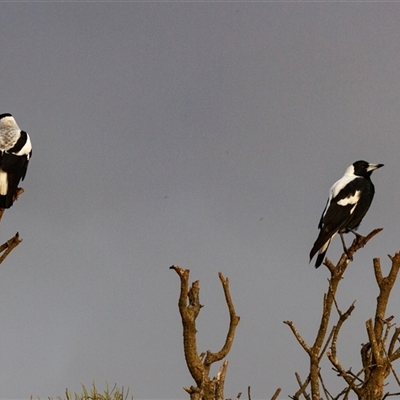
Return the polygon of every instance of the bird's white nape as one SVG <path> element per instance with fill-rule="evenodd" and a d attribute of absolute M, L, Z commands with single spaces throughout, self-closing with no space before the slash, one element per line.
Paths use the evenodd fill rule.
<path fill-rule="evenodd" d="M 350 176 L 354 177 L 355 175 L 355 169 L 353 164 L 349 166 L 346 170 L 343 176 Z"/>

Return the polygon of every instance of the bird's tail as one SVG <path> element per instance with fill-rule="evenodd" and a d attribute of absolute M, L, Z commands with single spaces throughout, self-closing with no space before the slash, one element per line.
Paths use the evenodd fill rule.
<path fill-rule="evenodd" d="M 318 268 L 322 263 L 325 257 L 325 255 L 329 246 L 331 240 L 330 238 L 323 247 L 324 248 L 321 248 L 318 254 L 315 265 L 315 268 Z"/>
<path fill-rule="evenodd" d="M 315 267 L 316 268 L 318 268 L 322 263 L 328 248 L 332 239 L 333 239 L 334 235 L 329 238 L 329 239 L 324 242 L 326 243 L 321 243 L 321 239 L 322 238 L 318 237 L 311 251 L 310 252 L 310 262 L 317 252 L 319 252 L 319 253 L 316 260 Z"/>

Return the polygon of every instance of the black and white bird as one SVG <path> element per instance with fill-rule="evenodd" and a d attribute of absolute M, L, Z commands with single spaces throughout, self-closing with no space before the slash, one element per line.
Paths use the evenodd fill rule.
<path fill-rule="evenodd" d="M 25 178 L 28 165 L 32 152 L 32 146 L 30 138 L 28 134 L 20 129 L 12 115 L 8 113 L 0 114 L 0 208 L 5 209 L 11 207 L 16 196 L 19 182 Z"/>
<path fill-rule="evenodd" d="M 315 267 L 318 268 L 321 264 L 332 239 L 339 232 L 344 250 L 347 254 L 347 249 L 343 237 L 343 233 L 353 232 L 356 236 L 361 236 L 355 232 L 369 208 L 372 202 L 374 196 L 375 190 L 374 186 L 370 178 L 373 171 L 383 166 L 383 164 L 373 164 L 360 160 L 349 166 L 342 178 L 337 181 L 330 189 L 329 195 L 326 206 L 322 214 L 318 227 L 320 230 L 318 237 L 310 253 L 310 262 L 318 251 Z"/>

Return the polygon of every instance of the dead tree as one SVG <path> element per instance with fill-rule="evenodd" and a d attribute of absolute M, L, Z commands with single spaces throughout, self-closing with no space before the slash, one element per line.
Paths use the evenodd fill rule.
<path fill-rule="evenodd" d="M 196 329 L 196 320 L 203 306 L 200 304 L 199 293 L 200 290 L 199 281 L 194 281 L 189 289 L 189 270 L 174 265 L 169 268 L 174 270 L 179 275 L 181 283 L 181 287 L 178 305 L 183 327 L 183 342 L 185 359 L 190 373 L 195 381 L 197 386 L 184 387 L 184 390 L 189 393 L 191 400 L 224 400 L 224 386 L 228 363 L 227 359 L 223 362 L 216 376 L 211 379 L 209 375 L 211 366 L 216 362 L 223 360 L 228 354 L 233 343 L 236 328 L 241 318 L 236 315 L 229 288 L 229 280 L 223 276 L 221 272 L 218 273 L 223 289 L 230 316 L 230 322 L 228 331 L 224 345 L 220 351 L 215 353 L 208 351 L 204 353 L 198 354 L 197 348 Z M 278 388 L 270 400 L 276 400 L 282 388 Z M 248 387 L 248 399 L 251 400 L 250 393 L 250 387 Z M 241 396 L 241 391 L 235 399 L 239 400 Z"/>
<path fill-rule="evenodd" d="M 214 353 L 209 350 L 205 353 L 198 354 L 196 336 L 197 332 L 196 327 L 196 320 L 202 307 L 199 298 L 199 281 L 193 282 L 189 290 L 189 270 L 174 265 L 169 267 L 177 272 L 181 281 L 181 287 L 178 305 L 182 320 L 183 330 L 183 342 L 185 358 L 188 368 L 197 386 L 184 387 L 184 390 L 188 392 L 191 400 L 224 400 L 224 386 L 228 363 L 227 359 L 223 362 L 216 376 L 212 378 L 209 377 L 210 369 L 213 364 L 224 359 L 228 354 L 230 350 L 234 339 L 235 331 L 240 319 L 236 314 L 229 290 L 229 280 L 219 272 L 219 276 L 223 289 L 230 316 L 230 322 L 225 344 L 219 352 Z"/>
<path fill-rule="evenodd" d="M 393 367 L 392 363 L 400 357 L 400 346 L 398 345 L 400 333 L 400 328 L 395 328 L 392 334 L 393 323 L 392 325 L 393 315 L 389 318 L 385 316 L 388 301 L 400 267 L 400 252 L 389 258 L 393 264 L 387 277 L 383 276 L 379 259 L 373 259 L 375 275 L 379 290 L 374 320 L 370 319 L 366 322 L 366 327 L 369 341 L 362 345 L 361 353 L 362 369 L 357 373 L 353 373 L 350 368 L 346 369 L 340 362 L 337 355 L 337 345 L 340 329 L 355 307 L 354 301 L 344 313 L 340 311 L 335 298 L 339 284 L 354 254 L 383 229 L 376 229 L 365 237 L 357 237 L 349 249 L 347 254 L 343 254 L 335 267 L 327 258 L 323 264 L 328 268 L 330 275 L 328 291 L 324 296 L 322 317 L 314 343 L 311 347 L 305 342 L 292 321 L 284 321 L 291 329 L 294 335 L 309 357 L 310 366 L 308 375 L 303 382 L 296 372 L 296 377 L 300 388 L 291 398 L 297 400 L 302 394 L 305 399 L 320 400 L 322 391 L 327 399 L 348 399 L 351 393 L 361 400 L 382 400 L 387 397 L 400 394 L 383 393 L 386 379 L 392 372 L 400 387 L 400 382 Z M 331 363 L 335 372 L 345 381 L 346 387 L 338 395 L 332 395 L 326 387 L 320 369 L 320 362 L 325 354 Z M 338 320 L 328 333 L 329 322 L 334 304 L 339 316 Z M 310 385 L 311 397 L 307 390 Z"/>

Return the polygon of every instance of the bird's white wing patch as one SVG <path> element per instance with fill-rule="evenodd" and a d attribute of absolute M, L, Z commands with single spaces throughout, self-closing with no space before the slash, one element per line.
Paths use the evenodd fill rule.
<path fill-rule="evenodd" d="M 0 168 L 0 195 L 5 195 L 7 194 L 8 186 L 8 178 L 7 173 L 3 171 Z"/>
<path fill-rule="evenodd" d="M 362 191 L 358 190 L 351 196 L 349 196 L 338 201 L 337 204 L 343 206 L 345 206 L 351 204 L 357 205 L 355 204 L 359 201 L 361 192 Z M 354 206 L 351 211 L 351 212 L 354 211 L 354 207 L 355 208 Z"/>
<path fill-rule="evenodd" d="M 351 174 L 346 172 L 346 174 L 336 182 L 334 183 L 330 189 L 327 204 L 323 213 L 323 218 L 326 214 L 326 213 L 330 206 L 332 199 L 334 199 L 342 189 L 352 181 L 359 178 Z M 339 202 L 337 203 L 341 205 L 345 205 L 349 203 L 343 204 Z M 348 171 L 350 168 L 349 166 Z"/>

